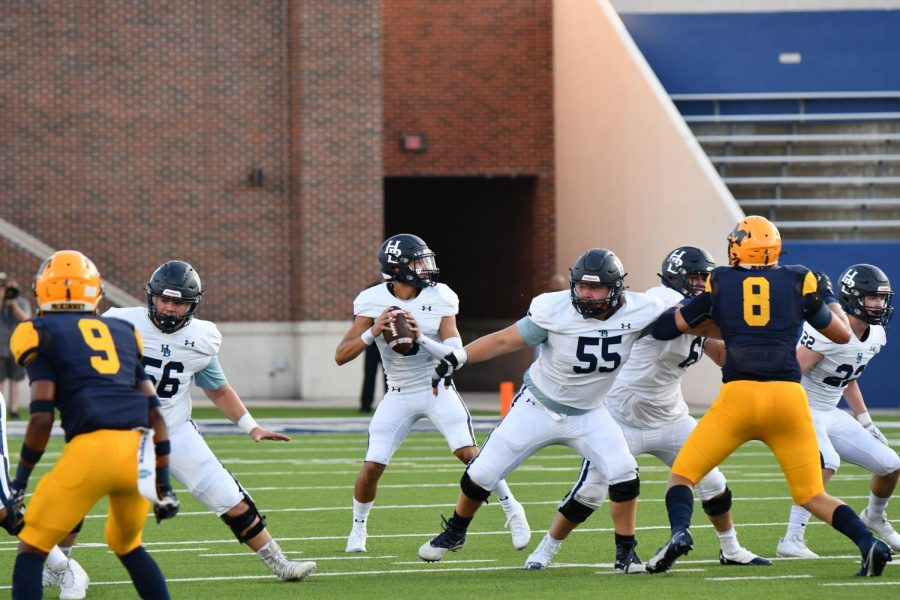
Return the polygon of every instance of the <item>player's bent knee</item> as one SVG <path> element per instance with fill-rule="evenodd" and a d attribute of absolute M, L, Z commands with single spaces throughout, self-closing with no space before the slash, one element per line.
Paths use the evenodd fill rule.
<path fill-rule="evenodd" d="M 469 498 L 475 501 L 483 502 L 487 500 L 490 494 L 490 491 L 486 490 L 470 479 L 468 472 L 465 472 L 460 482 L 460 486 L 463 493 Z"/>
<path fill-rule="evenodd" d="M 640 479 L 637 477 L 628 481 L 610 485 L 609 488 L 609 499 L 613 502 L 624 502 L 632 500 L 638 497 L 640 492 Z"/>
<path fill-rule="evenodd" d="M 244 500 L 248 505 L 248 509 L 242 513 L 234 517 L 224 514 L 220 517 L 230 528 L 240 543 L 246 543 L 262 532 L 266 526 L 266 522 L 265 517 L 260 514 L 251 498 L 245 494 Z"/>
<path fill-rule="evenodd" d="M 564 517 L 573 522 L 578 523 L 583 523 L 594 512 L 595 508 L 586 505 L 580 502 L 573 497 L 570 497 L 564 504 L 560 506 L 558 510 Z"/>
<path fill-rule="evenodd" d="M 732 504 L 732 492 L 727 486 L 723 493 L 707 500 L 702 501 L 701 504 L 704 511 L 708 516 L 717 516 L 725 514 L 731 510 Z"/>

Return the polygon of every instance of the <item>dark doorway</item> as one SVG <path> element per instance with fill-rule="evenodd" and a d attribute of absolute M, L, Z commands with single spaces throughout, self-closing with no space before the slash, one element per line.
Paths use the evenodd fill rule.
<path fill-rule="evenodd" d="M 464 342 L 510 325 L 525 314 L 533 294 L 531 272 L 532 259 L 533 207 L 537 180 L 531 177 L 390 177 L 385 179 L 385 236 L 407 232 L 421 236 L 436 254 L 441 279 L 460 296 L 460 313 L 457 320 Z M 468 367 L 460 372 L 457 383 L 461 389 L 495 391 L 502 380 L 518 383 L 533 354 L 529 350 Z"/>

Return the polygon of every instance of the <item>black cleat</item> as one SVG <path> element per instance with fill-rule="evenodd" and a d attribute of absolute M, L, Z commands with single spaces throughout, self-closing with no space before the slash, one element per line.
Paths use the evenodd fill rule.
<path fill-rule="evenodd" d="M 648 571 L 636 553 L 634 546 L 617 546 L 616 551 L 616 558 L 614 566 L 616 572 L 626 574 L 643 574 Z"/>
<path fill-rule="evenodd" d="M 869 551 L 867 555 L 862 561 L 860 570 L 855 576 L 868 577 L 874 577 L 881 576 L 886 564 L 892 560 L 892 552 L 889 546 L 880 540 L 876 539 Z"/>
<path fill-rule="evenodd" d="M 425 543 L 419 548 L 418 553 L 419 557 L 424 561 L 429 562 L 436 562 L 441 560 L 448 551 L 456 551 L 464 546 L 466 538 L 466 530 L 456 527 L 442 516 L 444 530 L 430 541 Z"/>
<path fill-rule="evenodd" d="M 720 549 L 719 558 L 720 564 L 725 565 L 760 566 L 769 566 L 773 563 L 767 559 L 754 554 L 744 548 L 740 548 L 734 555 L 726 556 L 723 550 Z"/>
<path fill-rule="evenodd" d="M 689 553 L 692 549 L 692 537 L 688 530 L 682 530 L 674 533 L 666 544 L 658 550 L 656 554 L 649 560 L 646 566 L 647 572 L 652 573 L 660 573 L 668 571 L 674 563 L 676 559 Z"/>

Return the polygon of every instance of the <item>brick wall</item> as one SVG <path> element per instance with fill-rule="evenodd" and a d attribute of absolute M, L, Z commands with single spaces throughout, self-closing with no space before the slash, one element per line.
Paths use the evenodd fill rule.
<path fill-rule="evenodd" d="M 313 0 L 187 0 L 134 3 L 48 1 L 6 4 L 0 38 L 0 102 L 6 111 L 0 123 L 0 216 L 56 248 L 76 247 L 92 258 L 105 277 L 137 297 L 155 265 L 174 256 L 194 263 L 207 289 L 201 316 L 226 322 L 349 319 L 350 299 L 376 272 L 374 253 L 383 236 L 382 175 L 437 175 L 529 174 L 538 176 L 532 269 L 537 291 L 554 266 L 551 1 Z M 27 282 L 41 261 L 0 240 L 0 268 Z M 429 151 L 422 155 L 400 154 L 396 135 L 409 129 L 429 134 Z M 257 187 L 247 179 L 255 168 L 263 170 L 263 186 Z"/>

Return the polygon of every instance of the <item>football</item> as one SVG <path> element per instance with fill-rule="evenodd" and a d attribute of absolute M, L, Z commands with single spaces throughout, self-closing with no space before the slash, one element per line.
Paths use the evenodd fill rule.
<path fill-rule="evenodd" d="M 413 334 L 410 329 L 405 316 L 405 311 L 399 307 L 393 306 L 389 308 L 394 312 L 395 319 L 383 332 L 383 336 L 389 348 L 400 354 L 405 354 L 412 349 L 415 339 Z"/>

